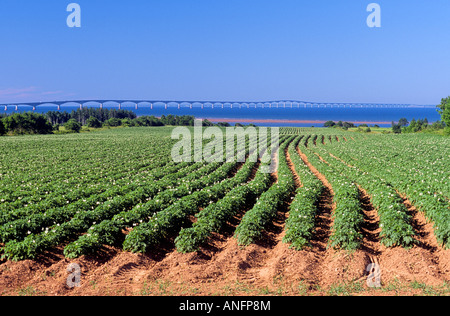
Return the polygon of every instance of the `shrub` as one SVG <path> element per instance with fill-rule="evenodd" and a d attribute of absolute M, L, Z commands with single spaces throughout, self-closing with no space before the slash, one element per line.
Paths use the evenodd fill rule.
<path fill-rule="evenodd" d="M 134 120 L 128 119 L 130 118 L 124 118 L 126 119 L 122 119 L 122 125 L 126 127 L 131 127 L 135 126 L 135 124 Z"/>
<path fill-rule="evenodd" d="M 104 125 L 112 127 L 117 127 L 122 125 L 122 121 L 120 119 L 116 118 L 110 118 L 110 119 L 104 122 Z"/>
<path fill-rule="evenodd" d="M 98 128 L 102 127 L 102 122 L 101 124 L 100 120 L 95 117 L 91 116 L 86 122 L 88 127 L 91 128 Z"/>
<path fill-rule="evenodd" d="M 82 126 L 79 122 L 74 119 L 70 119 L 64 126 L 66 129 L 67 130 L 75 133 L 79 133 L 81 130 Z"/>
<path fill-rule="evenodd" d="M 3 119 L 4 126 L 6 130 L 11 132 L 14 134 L 51 134 L 53 130 L 53 127 L 44 115 L 39 114 L 31 112 L 27 112 L 25 113 L 16 113 Z"/>

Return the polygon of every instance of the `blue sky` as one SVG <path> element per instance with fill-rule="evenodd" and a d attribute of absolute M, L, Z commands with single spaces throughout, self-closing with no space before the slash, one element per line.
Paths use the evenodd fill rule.
<path fill-rule="evenodd" d="M 276 0 L 140 0 L 118 1 L 94 0 L 49 0 L 43 1 L 21 0 L 0 0 L 0 103 L 82 99 L 105 99 L 237 100 L 248 101 L 290 99 L 324 102 L 362 102 L 436 104 L 450 93 L 450 0 L 392 0 L 388 1 L 352 0 Z M 367 15 L 366 8 L 371 1 L 381 5 L 382 28 L 369 28 L 366 24 Z M 71 2 L 77 2 L 81 7 L 81 28 L 68 28 L 66 7 Z"/>

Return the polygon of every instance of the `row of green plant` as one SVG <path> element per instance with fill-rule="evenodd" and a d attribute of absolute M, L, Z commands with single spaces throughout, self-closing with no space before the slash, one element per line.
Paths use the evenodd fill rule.
<path fill-rule="evenodd" d="M 197 251 L 201 245 L 205 243 L 210 236 L 215 232 L 219 232 L 227 222 L 240 211 L 254 204 L 258 197 L 269 189 L 272 183 L 270 173 L 262 172 L 260 168 L 254 179 L 250 182 L 244 185 L 238 186 L 233 189 L 220 200 L 216 203 L 211 204 L 199 212 L 196 216 L 196 220 L 191 227 L 182 229 L 175 241 L 176 248 L 179 252 L 186 253 Z"/>
<path fill-rule="evenodd" d="M 289 216 L 286 221 L 285 235 L 283 241 L 296 250 L 300 250 L 309 245 L 314 233 L 316 225 L 316 217 L 318 214 L 318 206 L 319 200 L 325 188 L 323 184 L 313 173 L 300 157 L 297 148 L 300 142 L 305 136 L 301 136 L 289 145 L 289 155 L 301 182 L 301 187 L 297 188 L 295 196 L 289 208 Z"/>
<path fill-rule="evenodd" d="M 226 179 L 237 166 L 239 162 L 236 161 L 224 164 L 214 172 L 210 170 L 204 170 L 201 175 L 189 175 L 181 180 L 181 184 L 169 191 L 162 192 L 146 203 L 136 205 L 130 210 L 126 210 L 116 215 L 111 219 L 107 219 L 97 224 L 90 227 L 88 234 L 82 236 L 72 243 L 65 247 L 64 252 L 67 257 L 72 258 L 94 253 L 97 249 L 103 245 L 117 245 L 125 239 L 122 231 L 126 229 L 136 227 L 149 220 L 155 215 L 187 196 L 194 194 L 204 188 Z M 219 163 L 211 163 L 210 166 L 219 165 Z M 248 150 L 244 144 L 244 151 Z M 237 148 L 241 147 L 238 144 Z"/>
<path fill-rule="evenodd" d="M 327 179 L 331 186 L 333 191 L 335 207 L 333 215 L 333 222 L 332 233 L 329 241 L 330 247 L 339 248 L 347 250 L 354 250 L 360 248 L 363 238 L 362 231 L 362 227 L 364 220 L 358 188 L 355 183 L 335 170 L 327 161 L 315 154 L 316 147 L 322 142 L 317 142 L 317 135 L 307 136 L 302 147 L 303 153 L 308 157 L 308 161 Z"/>
<path fill-rule="evenodd" d="M 417 209 L 424 212 L 425 216 L 434 223 L 435 235 L 440 243 L 448 246 L 450 242 L 450 206 L 449 202 L 450 172 L 447 167 L 448 163 L 449 148 L 447 138 L 419 134 L 396 137 L 383 138 L 377 137 L 368 142 L 362 141 L 349 146 L 349 144 L 333 144 L 326 149 L 356 168 L 349 169 L 355 176 L 364 177 L 372 176 L 374 185 L 378 182 L 389 188 L 390 194 L 384 194 L 388 199 L 390 195 L 396 196 L 397 203 L 401 203 L 398 199 L 399 193 L 408 198 Z M 389 208 L 390 204 L 384 206 Z M 398 149 L 401 144 L 401 150 Z"/>
<path fill-rule="evenodd" d="M 93 173 L 83 177 L 76 175 L 70 175 L 65 177 L 66 181 L 62 180 L 56 185 L 58 175 L 55 175 L 54 181 L 49 182 L 27 192 L 23 192 L 9 193 L 8 191 L 13 189 L 13 183 L 5 184 L 2 197 L 3 202 L 0 206 L 0 218 L 4 215 L 12 212 L 20 214 L 26 209 L 24 213 L 31 212 L 40 212 L 65 205 L 90 196 L 95 192 L 101 192 L 110 184 L 114 186 L 126 183 L 132 175 L 128 169 L 116 168 L 109 168 L 102 167 L 102 173 Z M 157 170 L 167 164 L 165 160 L 156 160 L 150 164 L 140 165 L 132 169 L 136 172 L 148 172 L 152 169 Z M 1 223 L 11 220 L 9 219 L 0 219 Z M 95 165 L 92 169 L 95 170 Z"/>
<path fill-rule="evenodd" d="M 77 212 L 70 220 L 61 224 L 59 223 L 50 227 L 46 227 L 42 233 L 28 235 L 24 240 L 12 240 L 5 245 L 4 250 L 4 257 L 13 260 L 33 259 L 42 252 L 74 238 L 79 234 L 87 231 L 91 225 L 111 217 L 140 203 L 147 201 L 151 198 L 165 191 L 177 186 L 181 178 L 197 171 L 200 178 L 203 174 L 202 169 L 218 168 L 215 164 L 195 163 L 174 173 L 167 175 L 155 183 L 152 178 L 148 178 L 145 182 L 142 182 L 138 189 L 129 192 L 125 189 L 126 194 L 122 195 L 117 195 L 103 203 L 100 203 L 94 210 Z"/>
<path fill-rule="evenodd" d="M 163 240 L 172 234 L 178 234 L 183 227 L 190 225 L 189 216 L 196 215 L 200 208 L 205 208 L 214 203 L 220 200 L 235 188 L 244 185 L 250 178 L 254 169 L 258 164 L 252 159 L 248 159 L 245 163 L 234 176 L 211 186 L 203 189 L 181 199 L 173 205 L 155 214 L 146 222 L 136 226 L 126 237 L 122 248 L 127 251 L 144 253 L 149 249 L 156 246 Z M 252 149 L 248 150 L 251 154 Z"/>
<path fill-rule="evenodd" d="M 8 210 L 29 207 L 38 203 L 47 203 L 49 208 L 58 203 L 65 203 L 71 195 L 78 195 L 73 191 L 82 191 L 86 189 L 107 187 L 115 184 L 117 178 L 110 178 L 114 174 L 122 174 L 122 179 L 142 168 L 150 166 L 158 167 L 170 162 L 170 151 L 174 141 L 161 135 L 156 135 L 154 130 L 151 134 L 141 133 L 140 137 L 117 137 L 111 134 L 88 135 L 76 137 L 69 135 L 59 137 L 49 136 L 26 136 L 19 138 L 3 138 L 0 143 L 0 214 Z M 131 130 L 128 134 L 132 136 L 136 133 Z"/>
<path fill-rule="evenodd" d="M 83 197 L 77 199 L 64 201 L 61 206 L 53 207 L 46 210 L 41 210 L 42 205 L 38 204 L 39 208 L 36 209 L 26 208 L 21 211 L 17 210 L 7 213 L 2 213 L 2 226 L 0 226 L 0 241 L 5 242 L 12 240 L 20 240 L 30 234 L 40 233 L 49 227 L 66 222 L 82 210 L 93 210 L 101 204 L 118 196 L 122 196 L 137 189 L 142 186 L 150 184 L 170 174 L 177 172 L 190 164 L 185 163 L 166 167 L 157 167 L 148 172 L 144 170 L 135 174 L 130 178 L 119 180 L 112 186 L 103 186 L 101 190 L 96 189 L 84 191 Z M 144 176 L 148 179 L 152 179 L 152 182 L 144 181 L 140 181 Z"/>
<path fill-rule="evenodd" d="M 35 203 L 28 202 L 27 204 L 19 206 L 17 203 L 6 203 L 2 206 L 0 216 L 0 225 L 9 224 L 13 221 L 21 219 L 29 220 L 27 217 L 31 215 L 39 215 L 46 216 L 45 212 L 66 208 L 76 203 L 96 195 L 101 194 L 109 188 L 129 186 L 130 182 L 137 188 L 142 177 L 150 176 L 158 180 L 169 173 L 173 173 L 189 165 L 189 163 L 185 163 L 176 165 L 163 163 L 159 164 L 155 162 L 155 165 L 137 170 L 135 175 L 125 171 L 116 173 L 112 172 L 109 176 L 103 175 L 97 185 L 93 186 L 87 186 L 84 188 L 78 188 L 66 191 L 58 189 L 51 193 L 41 195 L 41 199 Z M 63 196 L 57 196 L 58 192 Z"/>
<path fill-rule="evenodd" d="M 158 194 L 152 199 L 146 202 L 136 204 L 131 208 L 115 214 L 112 218 L 102 220 L 100 223 L 92 225 L 89 229 L 87 234 L 81 236 L 76 240 L 65 247 L 64 252 L 65 256 L 69 258 L 75 258 L 84 255 L 93 254 L 103 245 L 117 245 L 124 240 L 123 230 L 130 228 L 135 227 L 141 223 L 150 219 L 154 215 L 171 205 L 175 204 L 184 197 L 195 193 L 203 188 L 226 178 L 234 168 L 236 163 L 226 163 L 213 172 L 209 171 L 205 171 L 200 177 L 194 176 L 187 177 L 182 184 L 170 190 L 164 191 Z M 212 163 L 210 166 L 214 165 L 219 163 Z"/>
<path fill-rule="evenodd" d="M 324 156 L 329 157 L 328 162 L 338 172 L 346 175 L 350 179 L 361 186 L 367 193 L 370 197 L 371 203 L 377 210 L 381 230 L 380 235 L 382 243 L 388 247 L 398 246 L 409 247 L 413 245 L 415 241 L 414 237 L 415 233 L 412 224 L 412 219 L 402 199 L 391 185 L 382 179 L 375 177 L 371 174 L 366 172 L 362 172 L 356 168 L 348 166 L 342 161 L 329 155 L 326 148 L 322 147 L 318 147 L 313 150 Z"/>
<path fill-rule="evenodd" d="M 259 197 L 253 208 L 246 212 L 236 229 L 235 236 L 239 245 L 246 246 L 251 244 L 261 239 L 264 230 L 267 226 L 275 217 L 280 209 L 282 209 L 290 196 L 295 190 L 295 183 L 293 175 L 288 165 L 285 152 L 290 143 L 297 137 L 295 136 L 290 136 L 286 141 L 280 144 L 278 156 L 277 183 L 273 185 Z"/>

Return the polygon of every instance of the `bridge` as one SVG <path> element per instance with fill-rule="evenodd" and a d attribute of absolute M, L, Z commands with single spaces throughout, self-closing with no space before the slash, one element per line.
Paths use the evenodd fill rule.
<path fill-rule="evenodd" d="M 105 106 L 121 109 L 124 107 L 131 107 L 137 110 L 139 107 L 149 107 L 152 109 L 158 105 L 166 109 L 171 108 L 199 108 L 203 109 L 208 107 L 211 108 L 301 108 L 373 108 L 420 108 L 437 107 L 434 105 L 394 104 L 368 103 L 332 103 L 314 102 L 290 100 L 266 101 L 253 102 L 243 101 L 181 101 L 159 100 L 73 100 L 69 101 L 64 101 L 27 102 L 23 103 L 8 103 L 0 104 L 0 110 L 2 107 L 6 111 L 12 106 L 17 112 L 20 107 L 27 106 L 34 111 L 40 106 L 54 106 L 56 110 L 60 111 L 64 106 L 76 106 L 82 109 L 86 107 L 95 108 L 102 108 Z"/>

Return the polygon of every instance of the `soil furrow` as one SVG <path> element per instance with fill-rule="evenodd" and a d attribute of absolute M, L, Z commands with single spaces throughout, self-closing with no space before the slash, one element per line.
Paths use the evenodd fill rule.
<path fill-rule="evenodd" d="M 298 153 L 303 161 L 314 174 L 323 184 L 325 188 L 319 200 L 318 209 L 318 214 L 316 218 L 316 229 L 312 242 L 311 240 L 312 247 L 312 251 L 315 255 L 315 259 L 312 263 L 314 266 L 309 267 L 315 272 L 312 273 L 313 277 L 312 282 L 312 286 L 320 286 L 323 282 L 324 278 L 326 278 L 325 266 L 327 265 L 327 257 L 329 257 L 334 250 L 327 248 L 327 245 L 331 235 L 333 223 L 332 219 L 332 215 L 336 207 L 336 206 L 333 200 L 334 195 L 333 188 L 324 175 L 319 172 L 309 161 L 306 155 L 298 147 L 297 149 Z"/>
<path fill-rule="evenodd" d="M 286 258 L 290 252 L 287 245 L 282 242 L 285 232 L 285 223 L 289 213 L 289 207 L 295 195 L 295 190 L 284 204 L 282 208 L 278 210 L 277 214 L 273 222 L 267 228 L 264 233 L 264 237 L 255 245 L 248 246 L 245 252 L 249 251 L 248 258 L 252 258 L 252 260 L 244 260 L 239 265 L 238 278 L 253 283 L 257 282 L 263 284 L 283 274 L 285 269 L 285 263 Z M 301 183 L 298 175 L 295 170 L 295 167 L 288 152 L 287 146 L 284 153 L 289 167 L 295 180 L 296 188 L 300 187 Z"/>
<path fill-rule="evenodd" d="M 382 272 L 382 280 L 384 280 L 384 284 L 400 280 L 410 282 L 423 282 L 429 284 L 442 284 L 443 280 L 447 282 L 450 280 L 450 251 L 444 249 L 437 241 L 434 231 L 433 224 L 428 222 L 424 214 L 416 209 L 410 201 L 403 195 L 397 191 L 412 218 L 412 225 L 416 235 L 416 239 L 417 243 L 410 249 L 399 247 L 389 248 L 384 246 L 381 242 L 379 220 L 377 213 L 370 201 L 370 197 L 364 189 L 359 186 L 364 215 L 366 222 L 363 228 L 364 239 L 362 249 L 369 257 L 371 262 L 375 262 L 379 264 Z M 345 161 L 330 153 L 330 156 L 338 160 L 349 167 L 354 168 Z"/>

